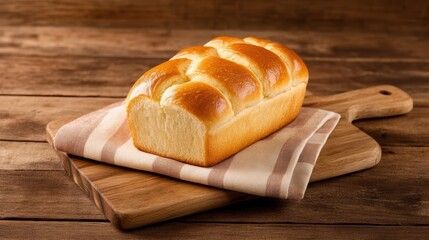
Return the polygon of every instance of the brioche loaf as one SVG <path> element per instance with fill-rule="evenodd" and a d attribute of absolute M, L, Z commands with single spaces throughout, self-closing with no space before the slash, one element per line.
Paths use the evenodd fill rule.
<path fill-rule="evenodd" d="M 299 113 L 304 98 L 308 77 L 308 71 L 302 60 L 290 49 L 277 43 L 266 40 L 250 37 L 242 39 L 231 37 L 217 37 L 204 45 L 184 49 L 169 60 L 151 69 L 142 75 L 131 89 L 126 100 L 128 122 L 134 145 L 140 150 L 200 166 L 212 166 L 282 127 L 293 120 Z"/>

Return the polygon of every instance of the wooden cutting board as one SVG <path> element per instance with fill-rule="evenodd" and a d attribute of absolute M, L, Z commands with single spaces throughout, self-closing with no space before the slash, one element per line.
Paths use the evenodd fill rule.
<path fill-rule="evenodd" d="M 119 228 L 128 229 L 220 207 L 255 197 L 240 193 L 205 186 L 182 181 L 146 172 L 119 167 L 68 155 L 62 152 L 57 151 L 68 174 L 95 203 L 111 222 Z M 334 131 L 328 140 L 321 153 L 311 178 L 311 182 L 329 178 L 373 167 L 379 162 L 381 155 L 381 149 L 375 140 L 351 124 L 353 120 L 359 119 L 390 116 L 403 114 L 412 110 L 413 102 L 409 95 L 394 86 L 377 86 L 330 96 L 307 96 L 305 100 L 305 106 L 327 109 L 340 113 L 342 118 Z M 61 119 L 48 124 L 47 128 L 48 140 L 51 144 L 57 130 L 72 119 Z"/>

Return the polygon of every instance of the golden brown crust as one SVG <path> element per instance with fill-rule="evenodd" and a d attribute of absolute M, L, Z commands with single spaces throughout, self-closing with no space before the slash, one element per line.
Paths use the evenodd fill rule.
<path fill-rule="evenodd" d="M 288 71 L 284 63 L 279 56 L 268 50 L 264 48 L 250 44 L 242 43 L 235 44 L 228 45 L 228 49 L 232 50 L 235 54 L 240 55 L 248 61 L 256 66 L 262 74 L 262 76 L 260 76 L 260 80 L 265 88 L 264 91 L 267 95 L 271 95 L 287 88 L 290 78 Z"/>
<path fill-rule="evenodd" d="M 180 51 L 174 56 L 170 59 L 185 58 L 195 61 L 195 60 L 204 58 L 210 56 L 217 56 L 217 52 L 215 48 L 206 46 L 196 46 L 192 47 L 186 48 Z"/>
<path fill-rule="evenodd" d="M 264 47 L 268 44 L 273 42 L 269 40 L 256 38 L 254 37 L 247 37 L 243 39 L 244 41 L 244 42 L 252 44 L 258 46 Z"/>
<path fill-rule="evenodd" d="M 270 43 L 266 45 L 267 49 L 272 51 L 281 57 L 285 63 L 289 66 L 292 77 L 294 81 L 294 85 L 298 84 L 299 82 L 303 81 L 307 82 L 308 80 L 308 74 L 309 76 L 308 70 L 302 59 L 292 50 L 288 48 L 287 47 L 277 43 Z"/>
<path fill-rule="evenodd" d="M 261 84 L 248 69 L 234 62 L 218 57 L 207 57 L 200 62 L 195 68 L 195 71 L 190 73 L 190 77 L 195 81 L 201 81 L 211 83 L 217 87 L 228 96 L 236 113 L 245 107 L 254 103 L 262 98 L 262 89 Z"/>
<path fill-rule="evenodd" d="M 201 46 L 187 48 L 179 52 L 168 61 L 148 71 L 135 83 L 127 97 L 128 120 L 134 143 L 138 149 L 202 166 L 211 166 L 258 140 L 272 133 L 291 121 L 297 116 L 302 104 L 308 79 L 308 70 L 300 57 L 290 49 L 280 44 L 267 40 L 250 37 L 243 39 L 225 36 L 216 38 Z"/>
<path fill-rule="evenodd" d="M 225 48 L 229 45 L 235 43 L 242 43 L 244 42 L 242 39 L 234 37 L 224 36 L 219 36 L 206 43 L 204 46 L 208 46 L 213 47 L 217 49 L 221 48 Z"/>
<path fill-rule="evenodd" d="M 170 87 L 162 98 L 161 103 L 163 106 L 174 105 L 181 107 L 195 116 L 208 126 L 225 121 L 233 116 L 233 112 L 230 103 L 222 93 L 217 89 L 207 84 L 201 82 L 194 81 Z"/>
<path fill-rule="evenodd" d="M 283 45 L 273 42 L 269 40 L 252 37 L 243 38 L 244 42 L 259 46 L 271 51 L 278 55 L 285 63 L 288 67 L 290 73 L 295 85 L 302 81 L 308 80 L 308 70 L 306 66 L 302 60 L 294 51 Z M 297 80 L 295 83 L 295 78 Z"/>
<path fill-rule="evenodd" d="M 191 61 L 185 58 L 181 58 L 164 62 L 153 68 L 149 70 L 138 79 L 131 89 L 127 99 L 128 103 L 132 98 L 142 94 L 148 96 L 154 99 L 159 101 L 164 91 L 170 86 L 174 84 L 182 83 L 188 81 L 188 79 L 184 73 L 189 66 Z"/>

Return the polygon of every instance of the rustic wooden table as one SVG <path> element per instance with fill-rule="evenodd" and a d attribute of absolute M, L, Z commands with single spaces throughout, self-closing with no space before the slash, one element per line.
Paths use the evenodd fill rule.
<path fill-rule="evenodd" d="M 156 4 L 146 1 L 123 0 L 51 1 L 38 2 L 23 0 L 19 1 L 1 1 L 0 7 L 0 239 L 17 238 L 61 239 L 66 238 L 184 238 L 320 238 L 333 239 L 356 238 L 422 239 L 429 237 L 429 9 L 429 1 L 374 1 L 367 3 L 331 0 L 312 3 L 305 1 L 202 1 L 190 0 L 180 4 L 175 1 L 166 1 Z M 141 73 L 164 60 L 183 47 L 202 44 L 216 35 L 255 36 L 271 39 L 286 44 L 300 54 L 308 65 L 311 74 L 309 90 L 316 94 L 331 94 L 379 84 L 393 84 L 408 92 L 414 99 L 415 109 L 405 116 L 356 122 L 357 126 L 372 136 L 382 145 L 383 155 L 380 164 L 375 168 L 346 176 L 311 184 L 304 199 L 298 202 L 269 199 L 259 199 L 126 232 L 115 229 L 85 195 L 67 176 L 54 152 L 46 141 L 45 125 L 52 120 L 84 113 L 104 106 L 126 96 L 128 90 Z"/>

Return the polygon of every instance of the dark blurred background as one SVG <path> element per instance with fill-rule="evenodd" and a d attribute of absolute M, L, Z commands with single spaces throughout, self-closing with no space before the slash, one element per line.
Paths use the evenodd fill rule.
<path fill-rule="evenodd" d="M 139 0 L 87 0 L 83 1 L 69 0 L 47 0 L 43 1 L 25 0 L 2 0 L 0 11 L 0 21 L 1 25 L 64 26 L 130 27 L 160 28 L 169 29 L 235 29 L 278 30 L 349 31 L 414 33 L 418 34 L 427 33 L 427 26 L 429 22 L 429 6 L 428 1 L 422 0 L 403 1 L 399 0 L 350 1 L 340 0 L 313 1 L 293 0 L 286 1 L 280 0 L 268 0 L 264 1 L 248 0 L 186 0 L 182 1 L 166 0 L 143 1 Z"/>
<path fill-rule="evenodd" d="M 323 1 L 309 0 L 305 1 L 301 0 L 268 0 L 264 1 L 248 0 L 184 0 L 180 1 L 170 0 L 155 0 L 151 1 L 131 0 L 88 0 L 84 1 L 68 0 L 46 0 L 42 1 L 26 0 L 1 0 L 0 21 L 1 25 L 64 26 L 130 27 L 160 28 L 169 29 L 230 29 L 259 30 L 285 30 L 344 31 L 381 32 L 427 34 L 429 21 L 429 5 L 427 0 L 376 0 L 372 1 L 356 0 L 327 0 Z"/>

